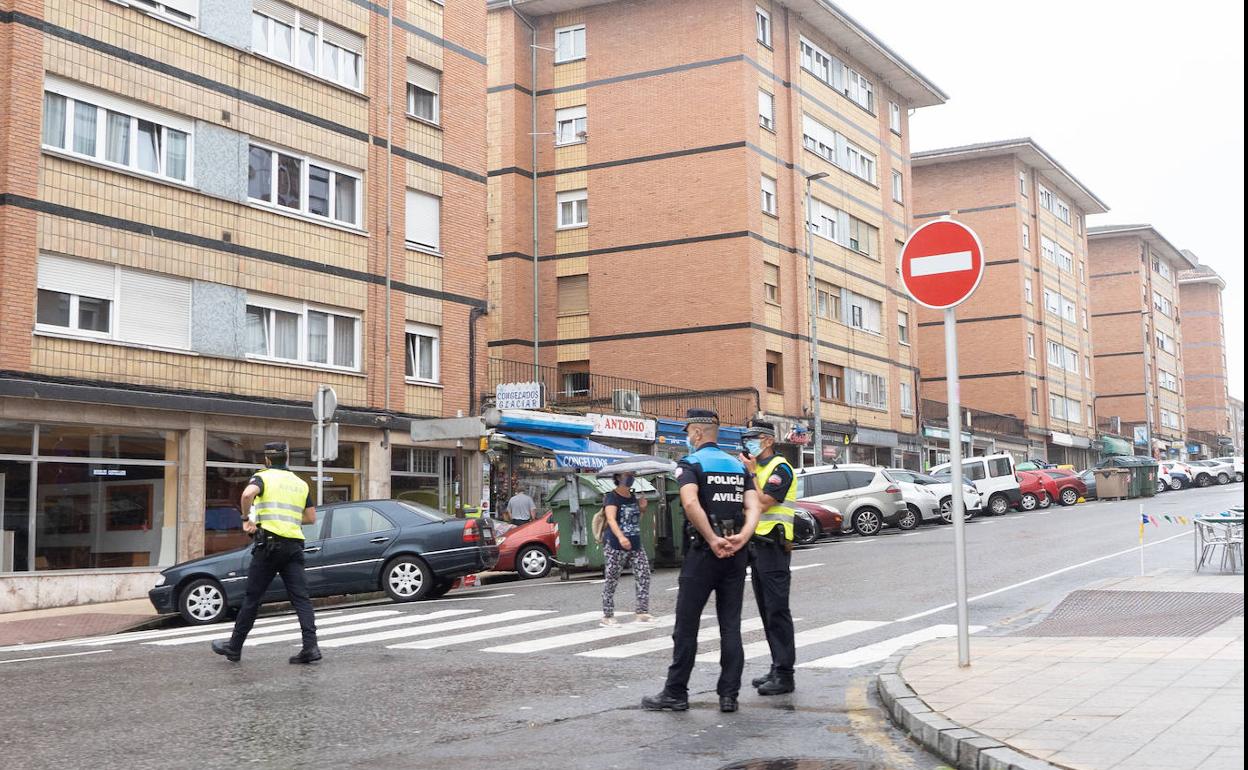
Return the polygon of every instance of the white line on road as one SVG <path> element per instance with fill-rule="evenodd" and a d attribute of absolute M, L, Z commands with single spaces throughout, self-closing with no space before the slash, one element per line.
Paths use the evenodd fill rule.
<path fill-rule="evenodd" d="M 934 275 L 971 270 L 973 266 L 972 261 L 972 251 L 959 251 L 942 254 L 914 258 L 910 260 L 910 274 L 915 277 Z"/>
<path fill-rule="evenodd" d="M 92 650 L 90 651 L 50 655 L 26 658 L 5 660 L 0 661 L 0 665 L 43 660 L 72 657 L 105 653 L 112 652 L 112 650 Z"/>
<path fill-rule="evenodd" d="M 798 571 L 811 568 L 824 566 L 824 563 L 813 563 L 811 564 L 806 564 L 793 566 L 790 568 L 790 572 Z M 751 569 L 747 567 L 746 574 L 747 579 L 753 574 Z M 679 589 L 679 586 L 675 586 L 665 589 L 667 591 L 675 591 Z"/>
<path fill-rule="evenodd" d="M 425 640 L 389 645 L 389 649 L 431 649 L 461 643 L 466 643 L 492 639 L 504 636 L 518 635 L 530 632 L 579 624 L 602 618 L 601 612 L 591 611 L 570 616 L 549 618 L 499 629 L 494 628 Z"/>
<path fill-rule="evenodd" d="M 932 625 L 926 628 L 840 653 L 800 664 L 796 667 L 807 668 L 851 668 L 883 660 L 901 648 L 934 639 L 957 635 L 957 626 L 952 624 Z M 969 629 L 972 634 L 982 630 L 985 626 L 971 625 Z"/>
<path fill-rule="evenodd" d="M 337 634 L 352 634 L 362 631 L 423 623 L 428 621 L 478 613 L 480 610 L 471 609 L 455 610 L 437 610 L 424 614 L 410 614 L 378 620 L 333 627 L 326 629 L 318 629 L 318 637 Z M 301 639 L 302 633 L 298 630 L 287 633 L 268 635 L 255 640 L 249 639 L 245 645 L 247 647 Z"/>
<path fill-rule="evenodd" d="M 652 623 L 640 624 L 634 623 L 618 626 L 605 627 L 493 647 L 483 648 L 482 652 L 511 653 L 530 653 L 571 646 L 640 633 L 674 625 L 674 616 L 659 617 Z"/>
<path fill-rule="evenodd" d="M 327 640 L 319 643 L 320 647 L 334 648 L 351 645 L 408 637 L 428 635 L 444 631 L 501 623 L 540 615 L 553 614 L 554 610 L 515 610 L 486 616 L 477 616 L 410 628 L 401 628 Z"/>
<path fill-rule="evenodd" d="M 1140 552 L 1137 546 L 1072 565 L 978 595 L 969 598 L 967 602 L 974 602 L 1077 569 L 1116 557 Z M 904 622 L 928 616 L 955 607 L 956 603 L 949 603 L 935 608 L 900 618 L 895 622 Z M 1191 536 L 1192 532 L 1184 532 L 1167 538 L 1145 544 L 1145 548 L 1156 546 L 1182 537 Z"/>
<path fill-rule="evenodd" d="M 666 636 L 621 645 L 617 645 L 578 653 L 579 656 L 614 659 L 632 657 L 648 653 L 672 649 L 673 642 L 670 636 Z M 698 643 L 720 639 L 718 625 L 699 629 Z M 741 625 L 742 633 L 760 630 L 763 626 L 762 618 L 754 617 L 743 621 Z"/>
<path fill-rule="evenodd" d="M 427 600 L 424 603 L 428 604 L 471 601 L 499 599 L 504 598 L 513 597 L 517 594 L 511 593 L 485 596 L 474 596 L 456 597 Z"/>
<path fill-rule="evenodd" d="M 141 641 L 143 645 L 174 646 L 201 643 L 221 639 L 228 639 L 232 634 L 232 626 L 224 624 L 214 630 L 198 629 L 199 635 L 174 638 L 164 638 L 148 641 Z M 343 615 L 324 620 L 318 619 L 318 626 L 328 626 L 356 622 L 372 618 L 392 616 L 400 614 L 398 610 L 375 610 L 349 615 Z M 254 628 L 248 639 L 253 639 L 264 634 L 277 633 L 298 629 L 299 624 L 286 617 L 283 623 Z"/>
<path fill-rule="evenodd" d="M 794 647 L 799 648 L 836 639 L 876 628 L 888 624 L 888 621 L 848 620 L 799 632 L 794 636 Z M 745 645 L 745 659 L 752 659 L 769 655 L 771 650 L 765 640 Z M 696 659 L 701 662 L 712 662 L 718 660 L 720 653 L 716 652 L 700 654 Z"/>

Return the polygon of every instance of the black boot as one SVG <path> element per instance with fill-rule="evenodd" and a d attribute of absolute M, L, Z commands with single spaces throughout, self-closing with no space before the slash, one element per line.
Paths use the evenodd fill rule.
<path fill-rule="evenodd" d="M 230 646 L 229 642 L 225 640 L 216 640 L 211 643 L 211 648 L 214 653 L 225 656 L 229 662 L 238 662 L 241 658 L 241 651 L 237 650 Z"/>
<path fill-rule="evenodd" d="M 294 664 L 307 664 L 322 660 L 322 655 L 318 647 L 312 647 L 301 650 L 301 652 L 289 658 L 289 663 Z"/>
<path fill-rule="evenodd" d="M 678 711 L 686 711 L 689 707 L 687 696 L 683 697 L 673 696 L 664 691 L 656 695 L 643 697 L 641 703 L 643 710 L 652 711 L 661 711 L 665 710 Z"/>
<path fill-rule="evenodd" d="M 776 677 L 758 687 L 758 694 L 764 696 L 778 695 L 792 693 L 795 689 L 795 684 L 793 674 L 777 674 Z"/>
<path fill-rule="evenodd" d="M 761 677 L 757 677 L 751 680 L 751 687 L 758 688 L 775 678 L 776 674 L 774 667 L 769 670 L 767 674 Z"/>
<path fill-rule="evenodd" d="M 719 707 L 721 712 L 726 713 L 732 713 L 738 711 L 738 698 L 735 696 L 721 695 L 719 698 Z"/>

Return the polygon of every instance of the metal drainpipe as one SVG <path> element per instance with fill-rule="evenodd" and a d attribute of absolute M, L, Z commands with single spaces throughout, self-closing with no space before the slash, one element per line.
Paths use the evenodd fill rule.
<path fill-rule="evenodd" d="M 534 382 L 540 382 L 540 360 L 539 351 L 540 329 L 539 251 L 538 162 L 538 147 L 537 142 L 538 128 L 537 67 L 537 31 L 535 25 L 515 7 L 515 0 L 509 0 L 509 6 L 514 14 L 529 28 L 531 35 L 530 51 L 531 55 L 530 67 L 531 127 L 530 138 L 531 142 L 532 226 L 532 285 L 533 360 Z"/>
<path fill-rule="evenodd" d="M 392 224 L 393 216 L 392 193 L 393 167 L 393 45 L 394 35 L 393 0 L 387 6 L 387 57 L 386 142 L 385 241 L 385 326 L 383 338 L 385 364 L 384 369 L 384 408 L 388 413 L 391 408 L 391 368 L 392 276 Z"/>
<path fill-rule="evenodd" d="M 468 365 L 468 387 L 469 393 L 468 414 L 474 414 L 477 409 L 476 374 L 476 321 L 489 312 L 484 307 L 474 306 L 470 311 L 468 319 Z"/>

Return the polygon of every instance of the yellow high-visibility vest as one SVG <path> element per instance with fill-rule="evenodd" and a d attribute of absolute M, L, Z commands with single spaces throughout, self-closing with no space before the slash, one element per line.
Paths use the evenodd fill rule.
<path fill-rule="evenodd" d="M 795 512 L 793 508 L 781 503 L 764 511 L 755 529 L 755 535 L 766 535 L 772 532 L 777 524 L 781 526 L 786 540 L 792 541 L 794 537 L 794 522 Z M 775 455 L 767 464 L 756 466 L 755 481 L 757 490 L 761 493 L 775 469 L 781 465 L 788 466 L 793 477 L 791 466 L 783 456 Z M 796 500 L 796 483 L 791 483 L 785 496 L 783 503 L 790 503 Z"/>
<path fill-rule="evenodd" d="M 268 468 L 255 474 L 263 481 L 263 491 L 254 500 L 258 526 L 277 536 L 303 540 L 304 536 L 301 527 L 309 490 L 308 484 L 293 473 L 285 469 Z"/>

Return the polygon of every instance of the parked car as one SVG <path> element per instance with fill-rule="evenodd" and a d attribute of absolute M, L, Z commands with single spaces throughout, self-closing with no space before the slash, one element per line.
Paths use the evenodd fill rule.
<path fill-rule="evenodd" d="M 1085 499 L 1090 500 L 1097 498 L 1095 472 L 1091 469 L 1083 470 L 1079 475 L 1080 479 L 1084 482 L 1086 490 Z"/>
<path fill-rule="evenodd" d="M 385 591 L 392 600 L 404 602 L 443 596 L 459 577 L 493 568 L 499 557 L 489 519 L 456 519 L 430 506 L 399 500 L 371 500 L 339 503 L 318 507 L 317 522 L 303 526 L 309 594 L 318 597 Z M 247 571 L 251 560 L 251 548 L 242 548 L 189 561 L 163 570 L 159 584 L 149 592 L 149 598 L 158 613 L 178 612 L 189 624 L 215 623 L 242 605 Z M 284 586 L 279 576 L 262 599 L 266 603 L 288 601 Z"/>
<path fill-rule="evenodd" d="M 808 545 L 814 543 L 818 538 L 820 529 L 812 514 L 799 506 L 795 511 L 794 522 L 794 542 L 798 545 Z"/>
<path fill-rule="evenodd" d="M 553 521 L 553 513 L 547 513 L 506 530 L 498 540 L 499 556 L 494 569 L 505 572 L 514 571 L 522 578 L 533 579 L 545 577 L 554 565 L 553 556 L 557 551 L 558 528 Z"/>
<path fill-rule="evenodd" d="M 798 498 L 833 507 L 840 511 L 847 529 L 863 536 L 873 536 L 886 526 L 894 526 L 909 512 L 900 488 L 883 469 L 861 464 L 846 464 L 814 467 L 797 471 Z"/>
<path fill-rule="evenodd" d="M 1173 491 L 1192 486 L 1196 483 L 1197 471 L 1187 464 L 1179 461 L 1162 461 L 1159 465 L 1159 471 L 1164 471 L 1170 478 L 1169 487 Z"/>
<path fill-rule="evenodd" d="M 947 480 L 941 480 L 929 475 L 901 468 L 887 468 L 888 474 L 903 486 L 903 492 L 907 484 L 926 490 L 936 498 L 938 504 L 937 513 L 938 519 L 944 523 L 952 523 L 952 484 Z M 974 483 L 964 482 L 964 520 L 969 520 L 982 506 L 982 501 Z"/>
<path fill-rule="evenodd" d="M 1054 499 L 1064 506 L 1075 505 L 1087 492 L 1086 486 L 1076 473 L 1069 470 L 1054 468 L 1037 471 L 1042 475 L 1054 480 L 1057 488 L 1057 493 Z"/>
<path fill-rule="evenodd" d="M 1235 479 L 1235 470 L 1233 464 L 1214 460 L 1196 460 L 1189 463 L 1200 474 L 1200 468 L 1208 469 L 1208 475 L 1210 480 L 1205 483 L 1201 483 L 1199 475 L 1197 483 L 1200 486 L 1210 486 L 1214 481 L 1218 484 L 1226 484 Z"/>
<path fill-rule="evenodd" d="M 1223 457 L 1215 458 L 1216 461 L 1233 465 L 1234 479 L 1237 482 L 1242 482 L 1244 470 L 1244 457 L 1225 456 Z"/>
<path fill-rule="evenodd" d="M 1020 470 L 1016 474 L 1020 484 L 1020 499 L 1018 504 L 1014 506 L 1016 510 L 1025 511 L 1048 508 L 1058 492 L 1056 482 L 1037 471 Z"/>
<path fill-rule="evenodd" d="M 816 539 L 825 535 L 840 534 L 843 530 L 843 517 L 837 509 L 828 505 L 823 505 L 807 500 L 797 500 L 794 505 L 809 514 L 813 519 L 818 527 L 815 535 Z"/>
<path fill-rule="evenodd" d="M 1022 495 L 1019 480 L 1015 475 L 1015 465 L 1012 457 L 1006 453 L 974 457 L 963 460 L 963 480 L 973 483 L 985 500 L 984 509 L 994 515 L 1001 515 L 1020 503 Z M 952 477 L 949 462 L 931 468 L 930 474 L 938 479 L 947 480 Z"/>

